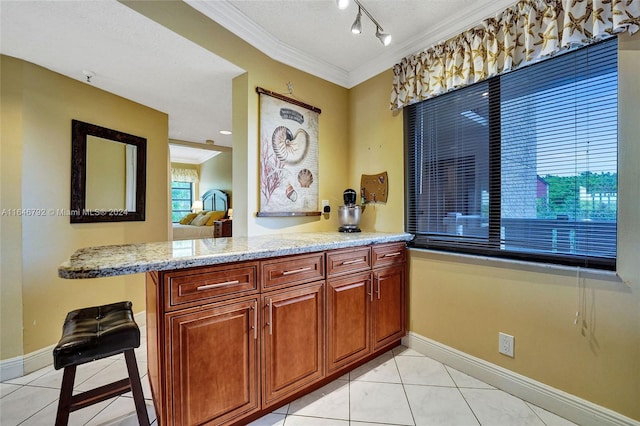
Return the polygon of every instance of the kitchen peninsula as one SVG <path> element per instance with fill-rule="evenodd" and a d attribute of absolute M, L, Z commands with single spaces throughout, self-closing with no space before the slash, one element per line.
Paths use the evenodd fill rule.
<path fill-rule="evenodd" d="M 244 424 L 321 386 L 399 344 L 406 330 L 406 244 L 413 236 L 405 233 L 354 233 L 320 232 L 193 240 L 81 248 L 59 267 L 59 276 L 65 278 L 91 278 L 146 272 L 148 370 L 156 412 L 161 425 Z"/>

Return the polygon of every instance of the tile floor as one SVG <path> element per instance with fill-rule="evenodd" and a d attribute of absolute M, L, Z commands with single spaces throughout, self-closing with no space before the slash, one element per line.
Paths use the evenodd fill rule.
<path fill-rule="evenodd" d="M 566 420 L 431 359 L 405 347 L 398 347 L 315 391 L 253 422 L 250 426 L 298 426 L 449 425 L 548 425 L 573 425 Z M 62 371 L 47 367 L 27 375 L 0 383 L 0 422 L 1 426 L 28 425 L 54 425 Z M 129 393 L 70 414 L 69 425 L 137 425 L 133 400 Z M 93 362 L 77 368 L 76 390 L 85 390 L 126 376 L 126 367 L 122 355 Z M 146 348 L 144 342 L 136 352 L 150 419 L 153 424 L 157 424 L 146 373 Z"/>

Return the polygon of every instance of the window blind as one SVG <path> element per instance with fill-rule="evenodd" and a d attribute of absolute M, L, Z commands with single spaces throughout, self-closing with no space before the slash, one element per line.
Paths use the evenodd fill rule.
<path fill-rule="evenodd" d="M 416 104 L 405 108 L 406 198 L 406 231 L 416 235 L 415 246 L 422 247 L 582 266 L 614 269 L 616 253 L 617 175 L 617 40 L 613 38 Z"/>

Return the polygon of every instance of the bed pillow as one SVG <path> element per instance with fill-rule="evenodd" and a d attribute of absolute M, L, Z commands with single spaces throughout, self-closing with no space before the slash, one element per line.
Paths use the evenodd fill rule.
<path fill-rule="evenodd" d="M 195 217 L 198 216 L 198 213 L 189 213 L 178 222 L 181 224 L 186 225 L 190 224 Z"/>
<path fill-rule="evenodd" d="M 207 222 L 212 213 L 213 212 L 202 212 L 196 217 L 195 217 L 191 223 L 191 225 L 198 226 L 202 226 L 206 225 Z"/>
<path fill-rule="evenodd" d="M 215 221 L 222 219 L 226 216 L 226 211 L 212 211 L 210 216 L 206 224 L 207 226 L 211 226 L 213 225 Z"/>

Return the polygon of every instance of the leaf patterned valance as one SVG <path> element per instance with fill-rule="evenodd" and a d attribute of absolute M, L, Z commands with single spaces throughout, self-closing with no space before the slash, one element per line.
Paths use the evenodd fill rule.
<path fill-rule="evenodd" d="M 416 54 L 405 57 L 393 69 L 394 74 L 391 98 L 391 109 L 396 109 L 499 74 L 539 60 L 561 51 L 591 43 L 625 31 L 635 34 L 640 28 L 640 0 L 521 0 L 495 17 L 483 21 L 480 25 Z"/>
<path fill-rule="evenodd" d="M 198 171 L 195 169 L 177 168 L 171 167 L 171 177 L 172 181 L 182 182 L 186 182 L 199 183 L 199 178 Z"/>

